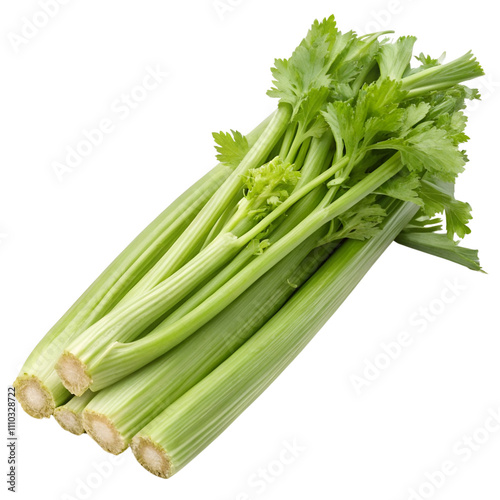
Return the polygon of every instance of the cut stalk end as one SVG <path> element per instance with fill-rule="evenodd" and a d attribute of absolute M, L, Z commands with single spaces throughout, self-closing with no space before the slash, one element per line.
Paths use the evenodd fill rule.
<path fill-rule="evenodd" d="M 65 352 L 58 361 L 56 366 L 56 370 L 64 386 L 68 390 L 73 394 L 77 396 L 81 396 L 88 389 L 92 382 L 91 377 L 87 374 L 86 365 L 72 353 Z"/>
<path fill-rule="evenodd" d="M 144 468 L 156 476 L 163 478 L 168 478 L 172 476 L 172 471 L 171 460 L 164 449 L 148 437 L 137 435 L 132 439 L 131 447 L 135 457 Z"/>
<path fill-rule="evenodd" d="M 81 417 L 73 411 L 66 408 L 61 407 L 54 410 L 54 418 L 64 430 L 68 431 L 76 435 L 82 435 L 85 431 L 82 424 Z"/>
<path fill-rule="evenodd" d="M 50 418 L 54 411 L 55 403 L 51 393 L 44 385 L 39 378 L 33 375 L 29 376 L 19 376 L 14 383 L 16 398 L 25 412 L 31 416 L 38 419 L 45 418 Z"/>
<path fill-rule="evenodd" d="M 82 419 L 83 423 L 83 427 L 88 434 L 107 452 L 117 455 L 121 453 L 127 449 L 128 445 L 111 420 L 107 416 L 88 410 L 84 410 Z"/>

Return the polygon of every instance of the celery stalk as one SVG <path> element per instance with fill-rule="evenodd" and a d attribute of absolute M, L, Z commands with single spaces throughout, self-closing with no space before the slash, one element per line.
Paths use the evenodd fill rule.
<path fill-rule="evenodd" d="M 87 390 L 81 397 L 76 396 L 72 397 L 66 404 L 59 406 L 54 410 L 54 417 L 55 419 L 63 429 L 76 435 L 80 435 L 85 432 L 82 421 L 82 413 L 85 408 L 94 397 L 97 394 Z"/>

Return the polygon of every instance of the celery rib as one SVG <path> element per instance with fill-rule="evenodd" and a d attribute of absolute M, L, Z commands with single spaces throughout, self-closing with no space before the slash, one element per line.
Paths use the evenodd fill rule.
<path fill-rule="evenodd" d="M 59 406 L 54 410 L 54 417 L 55 419 L 63 429 L 76 435 L 80 435 L 85 432 L 82 420 L 82 413 L 86 407 L 95 396 L 96 394 L 91 391 L 87 391 L 80 397 L 76 396 L 72 397 L 66 404 Z"/>

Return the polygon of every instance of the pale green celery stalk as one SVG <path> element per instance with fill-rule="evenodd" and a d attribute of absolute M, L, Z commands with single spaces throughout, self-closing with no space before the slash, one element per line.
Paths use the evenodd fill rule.
<path fill-rule="evenodd" d="M 284 133 L 291 116 L 291 107 L 287 105 L 280 105 L 277 110 L 272 116 L 266 127 L 239 165 L 216 192 L 194 219 L 188 228 L 163 256 L 158 263 L 134 288 L 130 293 L 131 297 L 138 297 L 172 275 L 198 253 L 212 228 L 227 209 L 228 205 L 242 188 L 244 184 L 243 176 L 248 170 L 261 166 L 269 153 Z"/>
<path fill-rule="evenodd" d="M 302 144 L 295 158 L 292 163 L 294 164 L 296 170 L 301 170 L 303 166 L 306 157 L 312 142 L 312 138 L 308 137 Z"/>
<path fill-rule="evenodd" d="M 400 171 L 403 166 L 398 152 L 327 207 L 315 210 L 300 223 L 250 263 L 191 312 L 172 324 L 157 328 L 145 337 L 130 343 L 115 343 L 108 346 L 99 358 L 95 358 L 84 367 L 83 374 L 80 366 L 75 365 L 74 370 L 81 378 L 86 377 L 91 380 L 89 387 L 93 390 L 101 390 L 160 356 L 181 342 L 218 314 L 258 279 L 300 244 L 324 225 L 353 206 L 358 202 Z"/>
<path fill-rule="evenodd" d="M 25 411 L 35 418 L 50 417 L 56 407 L 67 401 L 71 396 L 62 384 L 54 369 L 54 365 L 70 341 L 101 318 L 115 306 L 158 261 L 162 255 L 188 226 L 207 201 L 231 174 L 233 169 L 220 163 L 212 170 L 198 181 L 176 200 L 141 233 L 111 264 L 43 338 L 31 353 L 22 368 L 14 384 L 17 398 Z M 271 115 L 246 136 L 249 145 L 253 145 L 271 122 L 273 115 Z"/>
<path fill-rule="evenodd" d="M 482 271 L 478 256 L 478 251 L 457 245 L 458 243 L 448 238 L 446 234 L 422 231 L 407 229 L 400 234 L 396 240 L 397 243 L 419 251 L 451 261 L 475 271 Z"/>
<path fill-rule="evenodd" d="M 85 432 L 82 421 L 82 413 L 86 407 L 96 394 L 91 391 L 86 391 L 81 397 L 74 396 L 65 404 L 57 407 L 54 411 L 54 417 L 55 419 L 63 429 L 76 435 L 80 435 Z"/>
<path fill-rule="evenodd" d="M 84 363 L 88 365 L 94 358 L 99 356 L 103 346 L 118 340 L 126 342 L 134 339 L 147 327 L 166 313 L 180 301 L 195 287 L 211 277 L 214 271 L 221 266 L 236 254 L 238 249 L 235 245 L 237 238 L 229 233 L 219 237 L 208 247 L 169 278 L 148 293 L 140 296 L 133 302 L 125 301 L 117 306 L 108 314 L 77 337 L 68 343 L 62 356 L 56 365 L 56 369 L 64 385 L 74 394 L 80 396 L 88 387 L 88 380 L 74 377 L 78 375 L 77 367 Z"/>
<path fill-rule="evenodd" d="M 293 360 L 334 313 L 399 233 L 412 218 L 418 209 L 414 204 L 401 205 L 387 217 L 382 231 L 368 241 L 346 241 L 297 293 L 248 341 L 206 377 L 177 400 L 141 430 L 132 440 L 132 449 L 139 462 L 148 470 L 158 476 L 167 478 L 179 471 L 205 448 L 233 422 L 277 377 Z"/>
<path fill-rule="evenodd" d="M 465 81 L 471 80 L 484 75 L 484 71 L 472 53 L 468 53 L 459 58 L 448 63 L 436 66 L 415 72 L 402 79 L 402 89 L 408 91 L 408 97 L 415 97 L 432 91 L 445 89 Z"/>
<path fill-rule="evenodd" d="M 178 198 L 125 249 L 75 303 L 45 336 L 27 358 L 14 384 L 16 391 L 16 397 L 26 412 L 35 418 L 50 417 L 55 407 L 67 401 L 70 395 L 61 382 L 54 370 L 54 365 L 69 341 L 97 321 L 113 308 L 130 288 L 151 268 L 178 237 L 215 191 L 232 172 L 229 167 L 220 164 Z"/>
<path fill-rule="evenodd" d="M 292 121 L 288 126 L 281 145 L 279 156 L 284 159 L 286 158 L 292 144 L 297 131 L 298 125 L 297 121 Z"/>
<path fill-rule="evenodd" d="M 100 392 L 83 411 L 83 424 L 86 431 L 96 442 L 108 452 L 116 454 L 123 452 L 137 432 L 183 394 L 206 376 L 237 349 L 274 315 L 292 294 L 307 280 L 331 253 L 326 249 L 313 251 L 324 230 L 321 234 L 313 235 L 261 278 L 242 295 L 196 333 L 172 350 L 145 367 Z"/>
<path fill-rule="evenodd" d="M 221 286 L 228 281 L 245 267 L 261 250 L 261 246 L 259 242 L 255 240 L 248 245 L 230 262 L 225 266 L 210 280 L 197 291 L 190 296 L 181 304 L 177 307 L 156 327 L 150 333 L 154 332 L 156 328 L 162 328 L 177 321 L 194 309 L 217 290 Z"/>
<path fill-rule="evenodd" d="M 203 250 L 219 235 L 226 224 L 234 215 L 238 208 L 238 204 L 243 197 L 244 193 L 243 188 L 233 199 L 222 215 L 219 218 L 210 231 L 201 248 L 200 247 L 200 251 Z"/>
<path fill-rule="evenodd" d="M 282 157 L 286 161 L 291 162 L 293 158 L 295 158 L 300 150 L 300 149 L 310 138 L 305 135 L 307 131 L 303 129 L 303 124 L 299 124 L 297 128 L 291 144 L 287 145 L 288 149 L 287 153 Z"/>
<path fill-rule="evenodd" d="M 231 233 L 222 233 L 206 248 L 170 277 L 149 292 L 142 295 L 131 302 L 126 301 L 118 306 L 109 314 L 84 332 L 70 343 L 56 365 L 56 370 L 64 385 L 75 395 L 81 395 L 88 387 L 93 387 L 93 366 L 98 364 L 107 348 L 115 342 L 127 342 L 136 339 L 140 333 L 166 313 L 231 259 L 271 224 L 297 202 L 317 187 L 325 182 L 349 161 L 345 158 L 299 189 L 294 191 L 288 199 L 241 237 L 237 237 Z"/>
<path fill-rule="evenodd" d="M 288 127 L 281 147 L 279 156 L 286 162 L 295 163 L 294 159 L 301 157 L 301 150 L 306 149 L 311 141 L 311 137 L 307 135 L 308 129 L 308 125 L 303 122 L 298 123 L 294 121 Z"/>

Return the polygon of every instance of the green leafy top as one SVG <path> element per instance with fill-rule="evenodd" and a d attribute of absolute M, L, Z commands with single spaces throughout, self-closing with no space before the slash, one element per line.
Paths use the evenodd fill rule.
<path fill-rule="evenodd" d="M 356 98 L 348 101 L 338 101 L 328 104 L 327 109 L 322 113 L 334 136 L 337 152 L 337 158 L 348 156 L 351 160 L 349 171 L 358 160 L 360 156 L 366 153 L 366 149 L 377 139 L 393 134 L 403 128 L 406 111 L 398 107 L 405 94 L 401 92 L 399 83 L 388 78 L 379 80 L 369 85 L 364 85 L 360 90 Z"/>
<path fill-rule="evenodd" d="M 227 133 L 221 132 L 212 134 L 216 143 L 215 147 L 218 153 L 216 156 L 219 161 L 234 168 L 238 166 L 250 149 L 247 139 L 239 132 L 231 129 L 231 133 Z"/>
<path fill-rule="evenodd" d="M 346 98 L 353 96 L 356 79 L 363 76 L 365 71 L 371 68 L 377 48 L 377 36 L 364 39 L 359 38 L 352 32 L 342 34 L 337 28 L 335 18 L 331 16 L 321 22 L 315 21 L 308 33 L 289 59 L 276 59 L 272 74 L 274 79 L 273 86 L 268 92 L 269 96 L 279 98 L 281 104 L 289 104 L 292 108 L 292 121 L 298 123 L 300 139 L 304 140 L 308 137 L 320 137 L 327 128 L 320 111 L 324 109 L 328 101 L 339 96 Z"/>
<path fill-rule="evenodd" d="M 466 158 L 462 152 L 457 149 L 454 138 L 450 137 L 446 130 L 435 126 L 430 122 L 423 122 L 399 137 L 380 142 L 370 147 L 374 149 L 393 149 L 399 151 L 404 164 L 410 172 L 429 173 L 444 181 L 453 182 L 458 174 L 464 170 Z"/>
<path fill-rule="evenodd" d="M 378 144 L 376 147 L 389 147 L 400 150 L 406 162 L 407 169 L 381 187 L 379 192 L 395 198 L 416 203 L 422 207 L 420 215 L 432 217 L 439 213 L 445 213 L 447 237 L 452 241 L 455 236 L 462 238 L 471 232 L 468 224 L 472 217 L 470 204 L 455 199 L 454 186 L 456 175 L 462 171 L 467 160 L 465 154 L 457 147 L 468 140 L 465 130 L 467 119 L 461 110 L 465 107 L 466 96 L 477 98 L 476 94 L 461 86 L 455 86 L 445 92 L 434 92 L 425 100 L 419 99 L 418 104 L 412 103 L 408 109 L 413 106 L 426 107 L 428 111 L 424 119 L 411 131 L 398 138 Z M 425 176 L 420 174 L 425 170 Z"/>
<path fill-rule="evenodd" d="M 395 44 L 382 45 L 378 57 L 381 73 L 380 79 L 362 86 L 356 97 L 349 100 L 330 103 L 322 113 L 333 134 L 337 149 L 336 158 L 349 157 L 349 164 L 338 176 L 346 187 L 354 185 L 384 159 L 390 150 L 398 151 L 404 166 L 400 173 L 381 186 L 377 192 L 386 196 L 415 203 L 422 207 L 422 212 L 430 217 L 443 211 L 446 215 L 448 237 L 452 240 L 455 234 L 461 239 L 470 232 L 468 224 L 471 218 L 470 205 L 455 199 L 452 190 L 457 175 L 463 171 L 468 157 L 458 146 L 468 140 L 465 130 L 466 118 L 462 111 L 466 98 L 477 98 L 477 94 L 463 86 L 457 85 L 447 89 L 429 92 L 423 96 L 408 99 L 409 93 L 403 89 L 404 74 L 408 72 L 414 38 L 400 38 Z M 382 157 L 372 156 L 375 151 L 382 153 Z"/>
<path fill-rule="evenodd" d="M 349 42 L 352 34 L 343 35 L 338 31 L 335 20 L 333 16 L 320 22 L 315 21 L 308 33 L 293 53 L 289 59 L 275 59 L 275 67 L 271 70 L 274 77 L 273 86 L 268 92 L 269 96 L 279 98 L 280 102 L 290 104 L 293 110 L 293 117 L 295 117 L 310 93 L 322 89 L 329 89 L 333 78 L 329 73 L 331 67 L 339 55 Z"/>
<path fill-rule="evenodd" d="M 327 183 L 328 192 L 324 202 L 326 206 L 348 191 L 393 156 L 402 166 L 397 174 L 352 208 L 334 219 L 324 240 L 330 242 L 346 238 L 363 239 L 373 236 L 384 217 L 384 200 L 395 199 L 414 203 L 420 207 L 419 217 L 434 220 L 435 214 L 444 213 L 447 231 L 443 236 L 455 245 L 454 237 L 462 238 L 470 232 L 471 209 L 469 205 L 456 199 L 454 195 L 454 182 L 466 165 L 467 157 L 460 145 L 468 140 L 465 130 L 467 119 L 462 111 L 467 100 L 480 98 L 478 92 L 460 84 L 483 74 L 482 68 L 470 52 L 448 64 L 443 64 L 444 55 L 437 60 L 422 54 L 416 57 L 419 67 L 411 68 L 415 37 L 402 37 L 393 42 L 386 39 L 379 41 L 381 32 L 359 37 L 354 32 L 340 33 L 332 15 L 321 22 L 316 21 L 289 59 L 277 59 L 272 70 L 274 81 L 268 95 L 280 99 L 280 106 L 291 106 L 291 122 L 280 148 L 280 156 L 263 166 L 247 173 L 245 198 L 240 202 L 236 215 L 249 214 L 255 219 L 263 218 L 286 200 L 297 182 L 298 175 L 291 164 L 305 139 L 323 137 L 326 131 L 332 132 L 335 149 L 333 163 L 343 164 Z M 232 130 L 232 134 L 214 134 L 220 160 L 231 165 L 237 165 L 248 151 L 248 144 L 241 134 Z"/>

